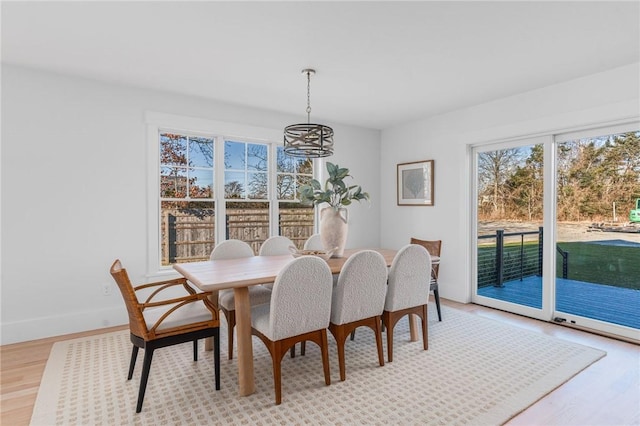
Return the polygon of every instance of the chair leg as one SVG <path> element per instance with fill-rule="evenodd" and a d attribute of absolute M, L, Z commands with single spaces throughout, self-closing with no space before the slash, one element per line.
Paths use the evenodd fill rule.
<path fill-rule="evenodd" d="M 328 351 L 328 345 L 327 332 L 324 328 L 321 332 L 321 346 L 322 358 L 325 380 L 325 385 L 331 385 L 330 370 Z"/>
<path fill-rule="evenodd" d="M 375 322 L 375 329 L 374 329 L 376 341 L 379 363 L 380 366 L 384 366 L 384 360 L 382 342 L 382 336 L 381 323 L 379 318 L 378 316 Z"/>
<path fill-rule="evenodd" d="M 148 379 L 153 355 L 153 348 L 145 348 L 145 353 L 143 365 L 143 369 L 141 379 L 137 404 L 136 413 L 140 413 L 142 406 L 146 389 Z"/>
<path fill-rule="evenodd" d="M 194 362 L 197 362 L 198 360 L 198 341 L 197 339 L 193 341 L 193 354 Z"/>
<path fill-rule="evenodd" d="M 282 395 L 281 372 L 281 358 L 282 360 L 281 351 L 281 342 L 275 342 L 275 350 L 272 357 L 273 371 L 274 384 L 275 394 L 275 404 L 280 406 L 282 399 Z"/>
<path fill-rule="evenodd" d="M 127 380 L 131 380 L 133 373 L 139 349 L 139 347 L 134 345 L 133 346 L 131 357 L 129 370 Z"/>
<path fill-rule="evenodd" d="M 336 342 L 338 355 L 340 375 L 340 380 L 344 382 L 346 378 L 345 355 L 345 345 L 347 336 L 345 336 L 345 329 L 344 325 L 337 325 L 330 323 L 329 329 L 333 335 Z"/>
<path fill-rule="evenodd" d="M 290 358 L 295 358 L 295 351 L 296 353 L 295 345 L 293 345 L 290 350 Z"/>
<path fill-rule="evenodd" d="M 231 360 L 233 359 L 233 354 L 234 334 L 234 330 L 236 323 L 235 314 L 235 310 L 229 311 L 222 309 L 225 316 L 227 320 L 228 326 L 228 359 Z"/>
<path fill-rule="evenodd" d="M 393 362 L 393 330 L 398 319 L 394 313 L 388 311 L 384 311 L 382 317 L 382 326 L 386 327 L 387 341 L 387 352 L 388 362 Z"/>
<path fill-rule="evenodd" d="M 351 332 L 350 336 L 350 340 L 353 341 L 354 341 L 355 337 L 355 333 L 356 331 L 355 329 Z"/>
<path fill-rule="evenodd" d="M 423 307 L 422 321 L 423 343 L 424 350 L 428 350 L 428 341 L 427 320 L 427 306 L 426 303 Z"/>
<path fill-rule="evenodd" d="M 433 291 L 437 310 L 438 318 L 441 323 L 442 320 L 441 311 L 439 295 L 439 291 L 436 287 Z"/>
<path fill-rule="evenodd" d="M 215 389 L 220 391 L 220 337 L 219 326 L 215 331 L 213 336 L 214 340 L 214 360 L 215 382 Z"/>
<path fill-rule="evenodd" d="M 302 341 L 301 344 L 300 352 L 301 356 L 305 356 L 306 352 L 306 341 Z"/>

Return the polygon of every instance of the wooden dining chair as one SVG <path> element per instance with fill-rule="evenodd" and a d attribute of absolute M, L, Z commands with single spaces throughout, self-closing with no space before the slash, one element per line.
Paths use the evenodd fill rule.
<path fill-rule="evenodd" d="M 215 390 L 220 388 L 219 312 L 209 299 L 210 293 L 198 293 L 182 278 L 145 284 L 134 287 L 131 283 L 126 270 L 122 266 L 120 260 L 115 260 L 110 269 L 110 273 L 118 285 L 126 306 L 129 318 L 130 338 L 133 346 L 127 380 L 131 380 L 140 347 L 145 350 L 142 372 L 136 409 L 136 413 L 140 412 L 142 407 L 154 351 L 160 348 L 192 341 L 195 362 L 198 356 L 198 339 L 214 337 L 214 352 Z M 183 296 L 176 298 L 174 288 L 181 288 L 187 293 Z M 138 294 L 149 293 L 142 303 L 138 298 Z M 163 292 L 171 288 L 169 298 Z"/>
<path fill-rule="evenodd" d="M 225 289 L 219 291 L 218 299 L 219 307 L 225 316 L 228 327 L 228 360 L 233 359 L 234 336 L 234 331 L 236 323 L 235 306 L 235 295 L 233 289 Z M 214 248 L 210 256 L 210 260 L 236 259 L 255 256 L 253 250 L 249 244 L 240 240 L 232 239 L 220 242 Z M 269 303 L 271 296 L 271 290 L 261 285 L 257 285 L 249 287 L 249 297 L 251 306 L 255 306 L 260 304 Z"/>
<path fill-rule="evenodd" d="M 442 321 L 439 293 L 438 280 L 439 266 L 439 262 L 437 263 L 432 263 L 430 286 L 430 291 L 433 291 L 439 321 Z M 435 256 L 440 257 L 442 241 L 438 240 L 428 241 L 430 240 L 423 240 L 415 238 L 410 238 L 410 244 L 417 244 L 425 247 L 431 256 Z"/>
<path fill-rule="evenodd" d="M 327 263 L 318 257 L 310 256 L 303 256 L 293 260 L 282 269 L 274 281 L 271 303 L 252 307 L 251 314 L 252 334 L 260 338 L 268 349 L 272 359 L 275 394 L 275 404 L 280 405 L 282 400 L 281 362 L 287 351 L 298 342 L 311 341 L 319 345 L 321 350 L 325 384 L 330 386 L 330 373 L 327 336 L 331 310 L 332 280 L 331 271 Z"/>
<path fill-rule="evenodd" d="M 427 250 L 422 245 L 409 244 L 400 249 L 396 255 L 389 270 L 388 286 L 382 318 L 387 334 L 388 363 L 393 361 L 393 330 L 398 321 L 406 315 L 415 314 L 421 319 L 424 351 L 428 349 L 427 312 L 431 265 L 431 259 Z"/>
<path fill-rule="evenodd" d="M 371 328 L 375 335 L 379 365 L 384 367 L 381 326 L 381 317 L 384 307 L 387 288 L 387 268 L 385 258 L 379 253 L 372 250 L 363 250 L 353 255 L 346 261 L 338 278 L 337 283 L 333 290 L 332 297 L 331 316 L 329 328 L 337 343 L 341 382 L 345 380 L 346 376 L 345 359 L 345 345 L 347 337 L 357 328 L 363 326 Z"/>

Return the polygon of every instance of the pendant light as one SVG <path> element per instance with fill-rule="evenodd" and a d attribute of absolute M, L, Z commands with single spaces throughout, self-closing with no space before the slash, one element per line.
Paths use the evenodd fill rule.
<path fill-rule="evenodd" d="M 328 126 L 320 124 L 314 124 L 310 122 L 310 115 L 311 111 L 310 100 L 310 76 L 315 74 L 315 70 L 311 69 L 305 69 L 301 72 L 307 76 L 307 124 L 295 124 L 285 127 L 284 132 L 284 150 L 287 155 L 295 157 L 312 158 L 326 157 L 333 154 L 333 138 L 334 132 L 332 128 Z"/>

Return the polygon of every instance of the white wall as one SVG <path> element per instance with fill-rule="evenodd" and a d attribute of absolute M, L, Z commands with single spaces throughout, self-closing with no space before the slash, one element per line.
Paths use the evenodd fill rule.
<path fill-rule="evenodd" d="M 304 117 L 302 109 L 300 117 L 241 107 L 190 97 L 86 80 L 19 67 L 2 65 L 2 135 L 1 314 L 1 343 L 5 344 L 126 323 L 126 313 L 120 296 L 107 270 L 115 258 L 121 258 L 135 284 L 145 281 L 147 234 L 147 173 L 145 111 L 153 111 L 279 129 Z M 379 131 L 327 123 L 334 126 L 336 151 L 331 161 L 349 168 L 356 179 L 372 196 L 372 206 L 356 205 L 350 207 L 351 223 L 348 247 L 379 246 L 380 242 L 380 135 Z M 102 283 L 112 284 L 112 295 L 102 296 Z"/>
<path fill-rule="evenodd" d="M 470 234 L 470 163 L 469 145 L 528 135 L 546 133 L 573 128 L 590 127 L 602 123 L 640 117 L 640 69 L 638 63 L 583 78 L 487 103 L 389 129 L 382 131 L 381 162 L 381 242 L 384 247 L 398 248 L 407 243 L 412 236 L 424 239 L 443 239 L 442 262 L 439 275 L 441 297 L 462 302 L 470 302 L 470 242 L 474 236 Z M 396 206 L 396 163 L 435 159 L 435 207 Z"/>

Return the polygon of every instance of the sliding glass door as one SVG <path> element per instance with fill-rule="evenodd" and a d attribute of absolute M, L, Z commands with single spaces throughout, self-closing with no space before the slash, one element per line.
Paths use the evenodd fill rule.
<path fill-rule="evenodd" d="M 539 318 L 543 316 L 543 277 L 547 271 L 544 267 L 544 187 L 545 143 L 549 138 L 535 138 L 504 144 L 485 146 L 475 149 L 476 191 L 476 219 L 475 223 L 476 283 L 475 300 L 483 304 Z"/>
<path fill-rule="evenodd" d="M 640 150 L 640 125 L 635 124 L 539 137 L 477 147 L 473 148 L 474 188 L 475 205 L 473 226 L 474 278 L 473 302 L 545 320 L 565 323 L 609 333 L 640 341 L 640 210 Z"/>
<path fill-rule="evenodd" d="M 638 127 L 620 127 L 564 134 L 555 136 L 557 161 L 556 180 L 556 241 L 555 320 L 637 339 L 640 338 L 640 216 L 634 216 L 640 197 L 640 132 Z"/>

